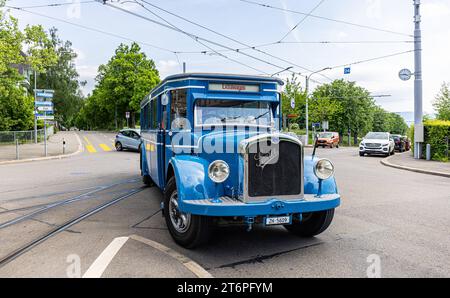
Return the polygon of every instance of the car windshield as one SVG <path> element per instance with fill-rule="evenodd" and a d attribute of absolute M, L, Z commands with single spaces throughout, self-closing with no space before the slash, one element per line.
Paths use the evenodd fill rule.
<path fill-rule="evenodd" d="M 197 100 L 195 106 L 195 121 L 196 125 L 253 125 L 270 126 L 272 118 L 272 113 L 268 102 L 258 101 L 223 100 L 210 99 L 212 100 Z"/>
<path fill-rule="evenodd" d="M 388 133 L 380 132 L 371 132 L 366 135 L 365 139 L 387 139 L 389 138 L 389 134 Z"/>
<path fill-rule="evenodd" d="M 319 138 L 332 138 L 333 134 L 331 133 L 320 133 L 319 136 Z"/>

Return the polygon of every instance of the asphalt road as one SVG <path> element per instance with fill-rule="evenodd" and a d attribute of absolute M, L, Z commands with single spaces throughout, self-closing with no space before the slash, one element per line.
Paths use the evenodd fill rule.
<path fill-rule="evenodd" d="M 117 152 L 112 149 L 113 134 L 81 132 L 80 136 L 88 150 L 72 158 L 0 166 L 0 259 L 23 247 L 24 252 L 0 265 L 0 277 L 20 276 L 69 277 L 83 275 L 116 238 L 135 234 L 164 245 L 196 262 L 215 277 L 364 277 L 378 264 L 376 272 L 385 277 L 450 277 L 450 179 L 388 168 L 380 164 L 380 157 L 359 157 L 355 148 L 318 149 L 318 156 L 330 158 L 335 163 L 337 180 L 343 203 L 336 211 L 333 223 L 327 231 L 313 239 L 301 239 L 290 234 L 282 227 L 256 228 L 251 232 L 245 232 L 244 228 L 220 228 L 209 245 L 191 251 L 180 248 L 171 240 L 159 210 L 161 194 L 157 188 L 142 188 L 139 172 L 139 155 L 134 152 Z M 191 277 L 195 275 L 175 260 L 151 246 L 129 240 L 108 263 L 101 276 L 106 277 L 140 276 L 145 277 Z M 30 246 L 33 241 L 64 224 L 115 199 L 119 201 L 72 225 L 65 230 Z"/>

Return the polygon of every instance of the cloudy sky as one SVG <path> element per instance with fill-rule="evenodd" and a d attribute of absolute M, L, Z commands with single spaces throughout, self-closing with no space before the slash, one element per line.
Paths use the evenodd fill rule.
<path fill-rule="evenodd" d="M 313 16 L 307 17 L 301 14 L 258 6 L 241 0 L 144 0 L 237 40 L 240 44 L 195 26 L 153 7 L 146 5 L 155 15 L 131 1 L 116 5 L 133 12 L 161 22 L 167 21 L 181 30 L 217 43 L 198 43 L 193 38 L 131 15 L 97 3 L 79 3 L 87 0 L 8 0 L 7 5 L 21 7 L 70 2 L 68 6 L 27 8 L 31 13 L 14 10 L 9 12 L 19 19 L 21 28 L 28 24 L 41 24 L 48 28 L 54 26 L 59 29 L 61 38 L 70 40 L 78 54 L 76 64 L 82 79 L 89 81 L 84 92 L 89 93 L 94 86 L 98 66 L 107 62 L 121 42 L 139 41 L 146 54 L 155 61 L 162 77 L 182 71 L 181 62 L 186 62 L 188 72 L 219 72 L 252 74 L 277 72 L 283 68 L 293 66 L 292 71 L 306 73 L 305 69 L 312 70 L 340 66 L 322 73 L 332 79 L 344 78 L 358 83 L 376 95 L 392 95 L 376 99 L 380 105 L 393 112 L 413 111 L 413 79 L 407 82 L 399 81 L 398 71 L 403 68 L 414 70 L 414 57 L 412 52 L 378 60 L 352 65 L 350 74 L 344 75 L 344 65 L 355 62 L 412 50 L 413 18 L 413 0 L 249 0 L 297 12 L 309 12 L 314 9 Z M 432 112 L 432 102 L 443 81 L 450 82 L 450 0 L 422 0 L 422 11 L 424 91 L 424 112 Z M 243 55 L 226 49 L 244 48 L 242 44 L 253 46 L 277 42 L 282 39 L 284 43 L 278 43 L 258 48 L 267 54 L 250 49 L 242 50 Z M 75 26 L 61 20 L 102 31 L 102 33 Z M 325 83 L 329 79 L 315 74 L 315 80 Z M 324 18 L 340 20 L 348 23 L 335 22 Z M 357 27 L 347 23 L 361 24 L 366 27 Z M 289 71 L 280 76 L 289 77 Z M 50 19 L 43 16 L 49 16 L 60 20 Z M 301 21 L 295 30 L 290 30 Z M 373 30 L 368 27 L 384 30 Z"/>

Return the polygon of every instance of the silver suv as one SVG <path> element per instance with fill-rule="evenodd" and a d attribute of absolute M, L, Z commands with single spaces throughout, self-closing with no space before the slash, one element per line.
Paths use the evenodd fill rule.
<path fill-rule="evenodd" d="M 360 144 L 359 149 L 359 156 L 363 156 L 366 154 L 370 155 L 375 154 L 380 154 L 388 156 L 395 154 L 395 144 L 392 136 L 387 132 L 369 132 L 363 139 Z"/>

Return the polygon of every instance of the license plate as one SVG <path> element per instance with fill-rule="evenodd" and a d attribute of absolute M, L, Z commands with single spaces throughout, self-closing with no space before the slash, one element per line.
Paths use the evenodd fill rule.
<path fill-rule="evenodd" d="M 291 216 L 281 216 L 279 217 L 266 217 L 265 220 L 265 224 L 268 225 L 281 225 L 290 224 L 291 222 Z"/>

